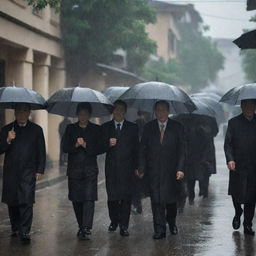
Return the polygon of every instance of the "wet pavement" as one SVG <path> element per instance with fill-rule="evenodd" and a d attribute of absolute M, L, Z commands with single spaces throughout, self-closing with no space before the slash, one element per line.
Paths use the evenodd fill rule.
<path fill-rule="evenodd" d="M 244 236 L 242 228 L 238 231 L 234 231 L 231 224 L 234 213 L 231 200 L 227 194 L 228 172 L 226 168 L 223 150 L 223 140 L 221 136 L 216 140 L 216 149 L 218 174 L 211 177 L 210 184 L 209 199 L 196 198 L 195 203 L 192 207 L 187 202 L 183 212 L 179 213 L 177 220 L 180 235 L 174 236 L 168 235 L 166 239 L 155 242 L 152 238 L 153 229 L 151 212 L 149 199 L 143 200 L 143 215 L 131 215 L 130 228 L 130 236 L 124 238 L 120 236 L 118 232 L 112 233 L 107 232 L 109 221 L 106 203 L 106 197 L 102 159 L 100 161 L 101 172 L 99 178 L 99 199 L 96 205 L 94 224 L 91 241 L 79 241 L 76 236 L 77 226 L 71 203 L 67 198 L 67 181 L 62 170 L 52 170 L 53 174 L 48 174 L 47 181 L 49 186 L 45 183 L 36 191 L 36 204 L 34 208 L 34 219 L 32 229 L 32 241 L 30 245 L 21 245 L 17 239 L 10 238 L 10 227 L 7 212 L 7 208 L 4 204 L 0 204 L 0 255 L 53 256 L 79 255 L 138 256 L 162 256 L 166 255 L 185 256 L 252 256 L 256 254 L 256 238 Z"/>

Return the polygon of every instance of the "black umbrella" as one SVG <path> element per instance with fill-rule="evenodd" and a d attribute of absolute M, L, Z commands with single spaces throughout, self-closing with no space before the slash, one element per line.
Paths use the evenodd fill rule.
<path fill-rule="evenodd" d="M 198 100 L 203 103 L 207 105 L 213 110 L 214 110 L 216 119 L 218 124 L 219 124 L 225 121 L 225 114 L 222 106 L 219 102 L 219 101 L 213 98 L 205 96 L 202 96 L 197 94 L 194 94 L 190 95 L 193 101 L 194 99 Z"/>
<path fill-rule="evenodd" d="M 199 100 L 201 99 L 194 98 L 192 99 L 197 108 L 196 110 L 192 112 L 194 114 L 208 116 L 216 118 L 217 114 L 215 110 L 209 105 L 208 105 L 202 101 Z"/>
<path fill-rule="evenodd" d="M 195 105 L 188 95 L 182 90 L 174 86 L 165 83 L 157 82 L 148 82 L 144 83 L 140 83 L 132 87 L 123 94 L 120 99 L 128 103 L 128 105 L 142 111 L 153 113 L 153 107 L 156 102 L 160 100 L 166 100 L 170 105 L 170 113 L 174 114 L 194 111 L 197 107 Z"/>
<path fill-rule="evenodd" d="M 76 117 L 76 109 L 78 104 L 82 102 L 87 102 L 91 104 L 93 110 L 92 117 L 102 117 L 110 114 L 112 110 L 112 103 L 101 93 L 95 90 L 88 88 L 77 86 L 79 87 L 68 88 L 64 88 L 59 90 L 52 95 L 47 101 L 47 105 L 48 105 L 47 109 L 49 113 L 55 114 L 68 117 Z"/>
<path fill-rule="evenodd" d="M 250 99 L 256 99 L 256 83 L 251 83 L 253 84 L 247 84 L 242 86 L 236 87 L 233 88 L 226 93 L 220 100 L 220 102 L 223 102 L 232 105 L 240 105 L 241 101 L 241 100 Z"/>
<path fill-rule="evenodd" d="M 247 32 L 241 35 L 240 37 L 233 41 L 239 48 L 244 49 L 255 49 L 256 47 L 256 30 L 252 30 L 252 31 Z"/>
<path fill-rule="evenodd" d="M 114 87 L 109 87 L 103 90 L 102 93 L 113 103 L 125 92 L 129 89 L 129 87 L 113 86 Z"/>
<path fill-rule="evenodd" d="M 11 86 L 13 87 L 4 87 L 0 88 L 0 108 L 9 109 L 15 109 L 16 104 L 21 103 L 25 103 L 29 104 L 32 110 L 43 109 L 47 108 L 46 107 L 46 102 L 44 98 L 38 93 L 30 89 L 25 88 L 21 87 Z"/>

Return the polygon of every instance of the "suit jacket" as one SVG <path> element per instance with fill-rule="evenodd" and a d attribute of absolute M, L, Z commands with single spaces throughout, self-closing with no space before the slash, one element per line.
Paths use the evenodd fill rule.
<path fill-rule="evenodd" d="M 105 166 L 106 184 L 107 192 L 108 196 L 108 200 L 112 201 L 115 200 L 131 200 L 133 191 L 132 185 L 134 173 L 138 166 L 138 154 L 139 142 L 138 129 L 137 125 L 131 122 L 125 120 L 122 127 L 120 136 L 118 138 L 117 144 L 114 148 L 109 146 L 109 138 L 116 138 L 117 134 L 114 121 L 112 120 L 102 125 L 104 141 L 104 145 L 106 154 Z"/>
<path fill-rule="evenodd" d="M 177 201 L 179 192 L 180 182 L 176 180 L 176 175 L 177 171 L 184 171 L 184 159 L 185 155 L 184 144 L 184 130 L 182 125 L 174 120 L 168 119 L 167 126 L 166 126 L 162 144 L 160 142 L 160 131 L 158 121 L 154 120 L 145 125 L 141 141 L 140 150 L 140 165 L 139 170 L 145 173 L 148 183 L 151 200 L 154 203 L 173 203 Z"/>

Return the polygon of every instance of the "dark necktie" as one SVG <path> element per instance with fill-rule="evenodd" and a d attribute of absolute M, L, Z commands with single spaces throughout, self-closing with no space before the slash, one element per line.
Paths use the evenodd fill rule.
<path fill-rule="evenodd" d="M 121 132 L 121 124 L 119 123 L 117 123 L 116 128 L 116 134 L 119 139 Z"/>

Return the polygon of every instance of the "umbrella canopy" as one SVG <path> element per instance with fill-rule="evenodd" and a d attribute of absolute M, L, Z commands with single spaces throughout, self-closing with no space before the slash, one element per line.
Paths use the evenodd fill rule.
<path fill-rule="evenodd" d="M 114 87 L 109 87 L 103 90 L 102 93 L 113 103 L 125 92 L 131 87 L 112 86 Z"/>
<path fill-rule="evenodd" d="M 220 102 L 223 102 L 232 105 L 240 105 L 241 101 L 241 100 L 250 99 L 256 99 L 256 83 L 251 83 L 253 84 L 247 84 L 239 87 L 235 87 L 228 91 L 220 100 Z"/>
<path fill-rule="evenodd" d="M 82 102 L 87 102 L 91 104 L 93 110 L 92 117 L 102 117 L 110 114 L 112 110 L 112 103 L 101 93 L 95 90 L 88 88 L 77 86 L 79 87 L 68 88 L 64 88 L 59 90 L 52 95 L 47 101 L 47 105 L 48 105 L 47 109 L 49 113 L 55 114 L 68 117 L 76 117 L 76 109 L 78 104 Z"/>
<path fill-rule="evenodd" d="M 214 93 L 206 92 L 202 92 L 200 93 L 195 93 L 190 96 L 202 98 L 209 98 L 213 99 L 213 100 L 218 102 L 221 98 L 222 97 Z"/>
<path fill-rule="evenodd" d="M 243 34 L 238 38 L 233 41 L 239 48 L 244 49 L 255 49 L 256 47 L 256 30 L 252 30 L 252 31 L 247 32 Z"/>
<path fill-rule="evenodd" d="M 224 93 L 218 88 L 216 86 L 212 85 L 211 85 L 209 86 L 208 86 L 200 90 L 201 93 L 209 93 L 213 95 L 216 95 L 220 97 L 223 96 Z"/>
<path fill-rule="evenodd" d="M 208 116 L 216 118 L 217 114 L 215 110 L 210 106 L 196 98 L 193 98 L 193 101 L 197 108 L 196 110 L 191 113 L 194 114 Z"/>
<path fill-rule="evenodd" d="M 153 107 L 156 102 L 160 100 L 166 100 L 170 105 L 170 113 L 175 114 L 188 112 L 192 112 L 196 109 L 195 105 L 188 95 L 182 90 L 174 86 L 165 83 L 157 82 L 147 82 L 145 83 L 141 83 L 134 86 L 127 90 L 120 98 L 123 101 L 127 102 L 128 106 L 133 107 L 139 110 L 144 111 L 151 113 L 153 112 Z"/>
<path fill-rule="evenodd" d="M 190 95 L 193 101 L 195 99 L 205 104 L 211 108 L 213 111 L 214 109 L 216 119 L 218 124 L 219 124 L 225 121 L 225 114 L 222 106 L 219 102 L 219 101 L 209 97 L 205 96 L 197 95 L 198 94 L 194 94 Z"/>
<path fill-rule="evenodd" d="M 46 107 L 46 102 L 44 98 L 38 93 L 30 89 L 19 87 L 11 86 L 13 87 L 4 87 L 0 88 L 0 108 L 9 109 L 15 109 L 16 104 L 21 103 L 25 103 L 29 104 L 32 110 L 45 109 Z"/>

